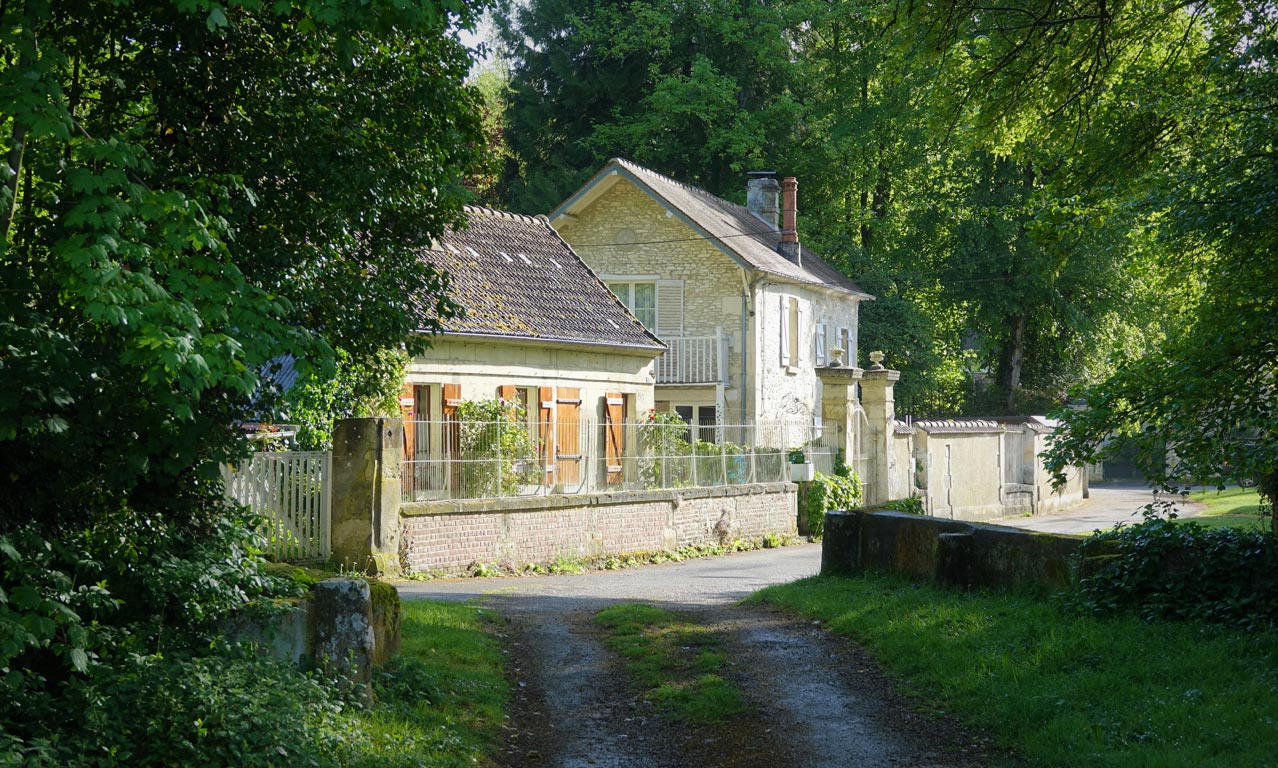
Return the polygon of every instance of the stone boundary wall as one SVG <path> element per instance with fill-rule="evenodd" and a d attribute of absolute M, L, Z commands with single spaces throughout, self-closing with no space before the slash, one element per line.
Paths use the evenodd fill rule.
<path fill-rule="evenodd" d="M 222 627 L 222 634 L 233 642 L 253 644 L 268 655 L 307 668 L 318 668 L 360 686 L 367 695 L 373 667 L 385 664 L 398 652 L 401 640 L 400 601 L 396 587 L 384 582 L 371 582 L 361 578 L 330 578 L 318 583 L 305 595 L 268 615 L 241 614 L 228 619 Z"/>
<path fill-rule="evenodd" d="M 560 558 L 579 558 L 678 548 L 686 545 L 713 544 L 774 534 L 796 534 L 797 486 L 789 482 L 724 487 L 612 492 L 578 495 L 406 503 L 400 507 L 401 560 L 409 572 L 457 574 L 473 563 L 495 563 L 516 568 L 533 563 L 548 563 Z"/>
<path fill-rule="evenodd" d="M 821 571 L 823 575 L 853 574 L 867 570 L 898 574 L 944 586 L 964 588 L 1016 589 L 1045 592 L 1067 587 L 1077 579 L 1072 558 L 1083 538 L 887 511 L 868 510 L 834 511 L 826 514 Z"/>

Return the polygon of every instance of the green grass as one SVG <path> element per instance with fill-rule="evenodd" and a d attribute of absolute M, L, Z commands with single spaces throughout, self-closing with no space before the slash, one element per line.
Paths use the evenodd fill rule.
<path fill-rule="evenodd" d="M 420 766 L 424 768 L 458 768 L 486 764 L 496 750 L 508 694 L 500 646 L 486 630 L 486 612 L 474 605 L 405 600 L 402 605 L 402 646 L 400 656 L 376 677 L 377 705 L 370 709 L 352 713 L 353 726 L 364 733 L 352 748 L 361 754 L 350 763 L 383 766 Z"/>
<path fill-rule="evenodd" d="M 707 627 L 691 622 L 665 610 L 642 604 L 619 604 L 596 614 L 595 621 L 607 631 L 605 644 L 625 659 L 627 669 L 643 687 L 647 695 L 675 720 L 699 724 L 720 723 L 744 712 L 745 705 L 739 690 L 720 675 L 728 661 L 720 648 L 719 638 Z"/>
<path fill-rule="evenodd" d="M 1208 509 L 1199 515 L 1185 519 L 1195 521 L 1207 527 L 1236 527 L 1269 529 L 1269 520 L 1260 516 L 1260 497 L 1256 489 L 1232 487 L 1224 490 L 1206 489 L 1192 492 L 1189 496 L 1190 500 L 1203 503 Z"/>
<path fill-rule="evenodd" d="M 1143 623 L 1135 619 L 1101 620 L 1062 613 L 1049 601 L 1019 596 L 941 591 L 879 575 L 851 578 L 818 577 L 764 590 L 749 600 L 768 602 L 826 622 L 832 630 L 862 642 L 916 697 L 920 709 L 951 711 L 975 729 L 990 734 L 1035 766 L 1089 766 L 1187 768 L 1278 765 L 1278 634 L 1251 634 L 1198 624 Z"/>

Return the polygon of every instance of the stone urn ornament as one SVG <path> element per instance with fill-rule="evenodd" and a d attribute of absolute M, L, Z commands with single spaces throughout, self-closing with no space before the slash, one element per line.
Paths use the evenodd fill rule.
<path fill-rule="evenodd" d="M 830 350 L 830 354 L 831 360 L 828 367 L 837 368 L 843 365 L 842 359 L 844 354 L 844 349 L 835 347 Z"/>
<path fill-rule="evenodd" d="M 882 351 L 871 351 L 868 356 L 872 364 L 870 370 L 876 371 L 885 370 L 885 368 L 882 363 L 885 356 Z"/>

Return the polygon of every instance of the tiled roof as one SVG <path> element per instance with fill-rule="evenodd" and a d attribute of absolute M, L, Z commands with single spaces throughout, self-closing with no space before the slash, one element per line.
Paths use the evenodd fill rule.
<path fill-rule="evenodd" d="M 816 253 L 804 247 L 801 252 L 800 265 L 788 260 L 776 250 L 782 235 L 744 207 L 719 198 L 702 189 L 685 184 L 621 158 L 615 158 L 576 194 L 557 209 L 552 216 L 571 211 L 575 201 L 586 191 L 615 171 L 619 171 L 641 188 L 663 201 L 695 226 L 704 230 L 712 241 L 755 269 L 792 280 L 839 289 L 865 299 L 872 299 L 843 274 L 829 265 Z M 803 223 L 800 217 L 799 234 L 802 242 Z M 817 222 L 810 222 L 809 226 L 818 226 Z"/>
<path fill-rule="evenodd" d="M 450 232 L 425 257 L 450 274 L 450 296 L 464 308 L 463 316 L 444 320 L 444 333 L 489 335 L 647 348 L 658 354 L 665 347 L 630 312 L 541 217 L 532 217 L 467 205 L 467 228 Z"/>
<path fill-rule="evenodd" d="M 901 435 L 911 435 L 913 432 L 913 428 L 911 424 L 901 420 L 894 420 L 893 426 L 894 434 Z"/>
<path fill-rule="evenodd" d="M 996 421 L 984 419 L 943 419 L 941 420 L 916 420 L 913 425 L 929 434 L 1003 432 L 1002 426 Z"/>

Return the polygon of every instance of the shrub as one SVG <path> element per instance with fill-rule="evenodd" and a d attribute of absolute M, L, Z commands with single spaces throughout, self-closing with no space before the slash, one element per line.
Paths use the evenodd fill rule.
<path fill-rule="evenodd" d="M 809 485 L 804 513 L 808 533 L 812 536 L 822 536 L 824 529 L 824 517 L 827 511 L 850 509 L 859 506 L 863 492 L 862 483 L 854 473 L 845 476 L 816 473 L 813 480 Z"/>
<path fill-rule="evenodd" d="M 462 471 L 462 491 L 468 498 L 483 498 L 514 495 L 521 483 L 538 482 L 539 468 L 536 464 L 537 453 L 528 427 L 525 409 L 520 404 L 491 400 L 465 401 L 458 406 L 457 419 L 461 422 L 460 447 L 465 464 Z"/>
<path fill-rule="evenodd" d="M 1142 523 L 1095 534 L 1081 545 L 1079 553 L 1086 575 L 1067 601 L 1076 608 L 1100 615 L 1131 611 L 1146 619 L 1203 620 L 1252 629 L 1278 625 L 1278 537 L 1271 532 L 1228 527 L 1211 529 L 1192 522 L 1173 522 L 1174 513 L 1161 518 L 1151 504 Z"/>
<path fill-rule="evenodd" d="M 916 515 L 923 515 L 926 513 L 922 499 L 915 497 L 890 500 L 881 505 L 881 509 Z"/>

